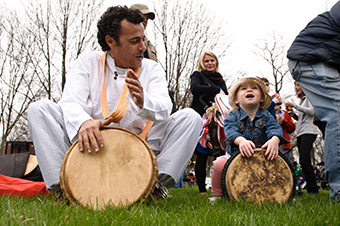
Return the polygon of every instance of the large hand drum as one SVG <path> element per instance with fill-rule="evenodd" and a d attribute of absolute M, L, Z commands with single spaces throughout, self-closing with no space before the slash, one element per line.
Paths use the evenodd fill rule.
<path fill-rule="evenodd" d="M 264 155 L 266 150 L 257 148 L 252 156 L 248 158 L 242 156 L 239 152 L 232 156 L 227 162 L 223 170 L 221 179 L 223 195 L 236 200 L 245 199 L 249 201 L 262 202 L 267 201 L 286 202 L 294 196 L 295 190 L 295 179 L 292 165 L 291 165 L 287 159 L 280 154 L 276 160 L 267 160 L 267 156 Z"/>
<path fill-rule="evenodd" d="M 96 209 L 101 209 L 108 205 L 120 206 L 129 205 L 147 198 L 154 188 L 157 180 L 158 169 L 155 155 L 149 145 L 140 137 L 136 134 L 123 128 L 115 127 L 108 127 L 100 130 L 106 146 L 97 153 L 93 152 L 89 154 L 85 151 L 80 153 L 77 140 L 67 152 L 62 163 L 60 175 L 60 180 L 61 188 L 68 199 L 72 202 L 77 202 L 84 206 L 90 206 Z"/>

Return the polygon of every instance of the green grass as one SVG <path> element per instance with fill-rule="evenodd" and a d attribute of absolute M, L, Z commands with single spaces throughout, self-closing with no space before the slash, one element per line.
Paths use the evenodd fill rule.
<path fill-rule="evenodd" d="M 143 203 L 121 208 L 108 208 L 102 211 L 96 211 L 76 205 L 69 205 L 55 202 L 55 197 L 38 197 L 30 198 L 8 197 L 0 197 L 0 225 L 45 225 L 49 226 L 56 225 L 248 225 L 318 225 L 340 225 L 340 203 L 329 202 L 328 191 L 322 191 L 317 195 L 310 195 L 305 192 L 300 196 L 296 196 L 293 201 L 282 204 L 272 203 L 254 204 L 243 201 L 238 202 L 224 199 L 218 201 L 213 205 L 209 203 L 208 197 L 212 197 L 210 190 L 207 195 L 199 195 L 197 186 L 181 189 L 170 189 L 169 191 L 172 197 L 162 200 L 157 203 L 153 200 L 149 200 Z"/>

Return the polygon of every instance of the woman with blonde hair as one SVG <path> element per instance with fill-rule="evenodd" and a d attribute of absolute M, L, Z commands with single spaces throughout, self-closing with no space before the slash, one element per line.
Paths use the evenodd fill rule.
<path fill-rule="evenodd" d="M 219 62 L 217 56 L 211 51 L 209 50 L 202 53 L 199 58 L 198 62 L 197 71 L 194 71 L 190 78 L 191 79 L 190 88 L 193 95 L 193 99 L 191 107 L 202 116 L 207 108 L 211 106 L 211 104 L 214 100 L 215 95 L 222 91 L 226 94 L 228 94 L 225 82 L 222 75 L 219 72 Z M 197 155 L 195 167 L 196 181 L 200 193 L 206 193 L 205 183 L 206 173 L 206 165 L 207 157 L 213 154 L 212 150 L 207 148 L 203 148 L 198 142 L 195 152 L 196 156 Z"/>
<path fill-rule="evenodd" d="M 193 95 L 193 100 L 191 106 L 194 110 L 198 112 L 201 116 L 205 113 L 205 109 L 209 107 L 214 100 L 215 95 L 219 93 L 222 89 L 226 95 L 228 93 L 225 82 L 222 76 L 219 71 L 219 62 L 217 56 L 211 51 L 209 50 L 202 53 L 199 58 L 197 69 L 190 77 L 191 81 L 190 85 L 190 89 Z"/>

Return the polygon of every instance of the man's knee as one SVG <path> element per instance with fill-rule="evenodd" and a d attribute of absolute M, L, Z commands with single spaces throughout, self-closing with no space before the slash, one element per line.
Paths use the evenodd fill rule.
<path fill-rule="evenodd" d="M 188 124 L 198 124 L 201 129 L 203 125 L 203 121 L 199 114 L 197 112 L 190 108 L 186 108 L 177 112 L 177 113 L 182 115 L 180 116 L 184 119 L 182 120 L 188 122 Z"/>
<path fill-rule="evenodd" d="M 36 124 L 43 125 L 47 118 L 55 120 L 60 120 L 61 118 L 61 114 L 59 113 L 60 109 L 58 105 L 52 101 L 44 99 L 45 100 L 40 100 L 36 102 L 31 104 L 28 109 L 28 122 L 30 127 L 36 127 Z"/>
<path fill-rule="evenodd" d="M 42 99 L 44 100 L 40 100 L 31 104 L 30 105 L 28 109 L 28 117 L 35 117 L 42 112 L 47 109 L 48 109 L 51 104 L 51 102 L 50 100 Z"/>

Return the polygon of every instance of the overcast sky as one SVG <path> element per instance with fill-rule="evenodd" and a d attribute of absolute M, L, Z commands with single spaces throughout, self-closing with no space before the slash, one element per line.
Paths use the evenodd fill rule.
<path fill-rule="evenodd" d="M 255 48 L 254 43 L 268 34 L 274 30 L 279 34 L 283 35 L 284 39 L 289 47 L 291 43 L 299 32 L 306 26 L 308 22 L 319 14 L 330 8 L 337 0 L 287 0 L 283 1 L 273 0 L 260 0 L 252 1 L 248 0 L 232 1 L 227 1 L 224 3 L 218 0 L 209 0 L 211 6 L 215 5 L 219 2 L 225 5 L 225 7 L 216 7 L 215 9 L 218 14 L 219 15 L 227 20 L 231 29 L 230 31 L 235 38 L 234 42 L 232 46 L 233 54 L 235 54 L 236 65 L 242 65 L 243 57 L 245 57 L 246 65 L 250 65 L 247 71 L 252 72 L 258 72 L 257 63 L 258 57 L 252 53 Z"/>
<path fill-rule="evenodd" d="M 210 10 L 216 13 L 217 16 L 225 19 L 230 30 L 226 31 L 230 33 L 234 38 L 233 47 L 233 53 L 238 60 L 248 56 L 250 61 L 251 59 L 249 56 L 253 55 L 254 45 L 257 41 L 265 36 L 274 30 L 278 33 L 283 35 L 289 46 L 299 32 L 306 26 L 308 22 L 319 14 L 327 10 L 338 1 L 336 0 L 286 0 L 284 1 L 272 0 L 207 0 L 195 0 L 201 2 Z M 107 6 L 114 5 L 125 5 L 129 6 L 135 3 L 143 3 L 152 7 L 151 0 L 106 0 Z M 256 72 L 256 69 L 248 69 L 252 72 Z"/>

